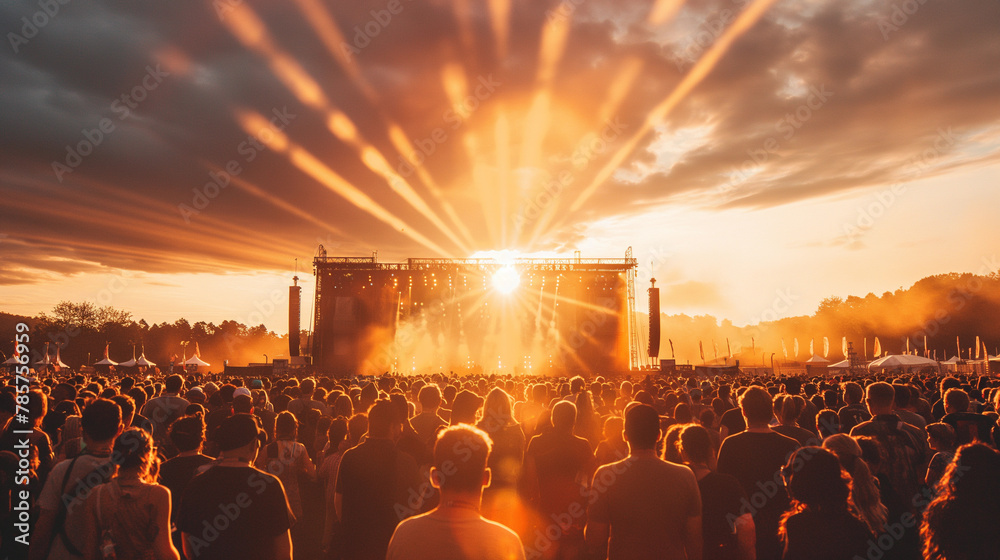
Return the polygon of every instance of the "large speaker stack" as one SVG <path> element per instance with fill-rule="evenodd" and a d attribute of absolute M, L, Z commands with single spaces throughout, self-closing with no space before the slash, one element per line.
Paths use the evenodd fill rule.
<path fill-rule="evenodd" d="M 655 287 L 656 278 L 651 278 L 651 286 L 648 290 L 649 312 L 649 337 L 647 351 L 648 356 L 655 361 L 659 354 L 660 339 L 661 335 L 660 330 L 660 297 L 659 288 Z"/>
<path fill-rule="evenodd" d="M 298 276 L 293 277 L 294 285 L 289 288 L 289 356 L 300 356 L 300 319 L 301 297 L 301 288 L 297 284 Z"/>

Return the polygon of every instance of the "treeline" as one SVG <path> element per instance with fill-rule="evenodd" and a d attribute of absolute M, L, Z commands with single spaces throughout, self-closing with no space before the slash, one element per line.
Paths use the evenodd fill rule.
<path fill-rule="evenodd" d="M 952 273 L 927 277 L 906 288 L 878 295 L 871 293 L 865 296 L 830 297 L 823 300 L 813 315 L 781 318 L 746 327 L 737 327 L 727 320 L 720 321 L 713 316 L 661 315 L 661 357 L 671 358 L 669 341 L 673 341 L 676 357 L 680 363 L 701 363 L 700 341 L 707 361 L 728 356 L 730 348 L 747 365 L 760 364 L 765 357 L 769 366 L 772 352 L 776 361 L 785 360 L 782 341 L 789 354 L 788 361 L 794 361 L 794 339 L 799 341 L 799 360 L 808 359 L 810 340 L 814 341 L 816 355 L 824 355 L 823 338 L 827 337 L 830 344 L 829 360 L 843 360 L 842 341 L 845 336 L 860 356 L 864 354 L 866 340 L 868 356 L 872 356 L 876 336 L 884 352 L 901 353 L 906 350 L 908 339 L 911 350 L 923 355 L 925 335 L 929 354 L 943 360 L 956 354 L 960 342 L 963 357 L 968 357 L 969 348 L 976 356 L 975 343 L 978 336 L 994 356 L 1000 347 L 1000 272 L 985 275 Z"/>
<path fill-rule="evenodd" d="M 132 358 L 134 346 L 136 358 L 144 350 L 147 358 L 161 367 L 194 354 L 197 345 L 202 359 L 211 364 L 210 370 L 222 371 L 224 359 L 235 365 L 243 365 L 249 362 L 264 362 L 266 353 L 268 360 L 288 354 L 288 336 L 275 334 L 263 325 L 251 326 L 228 320 L 217 324 L 200 321 L 192 323 L 182 318 L 172 323 L 149 324 L 143 319 L 135 320 L 130 312 L 109 307 L 101 307 L 89 302 L 77 303 L 62 301 L 50 311 L 33 318 L 0 313 L 0 333 L 10 333 L 9 339 L 0 344 L 0 351 L 9 357 L 13 351 L 13 332 L 18 321 L 31 325 L 31 340 L 32 362 L 43 359 L 47 341 L 53 354 L 58 344 L 62 361 L 75 368 L 101 360 L 106 344 L 110 344 L 110 358 L 118 363 Z"/>

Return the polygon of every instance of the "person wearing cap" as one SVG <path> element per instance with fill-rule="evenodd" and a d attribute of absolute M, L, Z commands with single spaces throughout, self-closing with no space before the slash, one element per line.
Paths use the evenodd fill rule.
<path fill-rule="evenodd" d="M 585 532 L 587 544 L 598 557 L 614 560 L 653 558 L 668 560 L 702 560 L 702 506 L 700 492 L 694 473 L 686 466 L 671 463 L 658 458 L 655 450 L 661 436 L 659 415 L 653 407 L 646 404 L 635 404 L 628 406 L 625 413 L 624 436 L 630 451 L 627 459 L 601 467 L 595 474 L 589 493 L 591 504 Z"/>
<path fill-rule="evenodd" d="M 214 560 L 233 558 L 271 560 L 290 560 L 292 556 L 290 529 L 295 520 L 282 485 L 279 479 L 252 466 L 262 445 L 266 442 L 266 435 L 252 414 L 237 413 L 223 421 L 213 435 L 220 452 L 219 458 L 192 479 L 184 492 L 177 517 L 177 525 L 183 533 L 183 545 L 186 558 Z"/>

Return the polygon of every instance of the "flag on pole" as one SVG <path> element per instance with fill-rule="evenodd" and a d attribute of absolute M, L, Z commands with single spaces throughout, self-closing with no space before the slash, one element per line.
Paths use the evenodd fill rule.
<path fill-rule="evenodd" d="M 924 335 L 924 357 L 929 359 L 930 355 L 930 351 L 928 347 L 928 344 L 927 335 Z"/>
<path fill-rule="evenodd" d="M 956 335 L 956 338 L 957 356 L 960 360 L 961 358 L 961 352 L 960 337 Z"/>
<path fill-rule="evenodd" d="M 671 349 L 671 355 L 672 359 L 676 359 L 674 349 L 674 343 L 673 345 L 672 339 L 668 339 L 669 344 Z"/>
<path fill-rule="evenodd" d="M 104 350 L 104 354 L 103 355 L 104 359 L 109 359 L 109 342 L 106 342 L 106 346 Z"/>
<path fill-rule="evenodd" d="M 784 340 L 782 338 L 781 342 L 783 354 L 785 359 L 787 360 L 788 358 L 788 351 L 787 346 Z"/>
<path fill-rule="evenodd" d="M 864 359 L 867 360 L 868 358 L 868 350 L 867 337 L 864 337 Z"/>
<path fill-rule="evenodd" d="M 842 337 L 842 352 L 844 357 L 847 358 L 848 356 L 849 351 L 848 346 L 848 342 L 846 336 Z"/>
<path fill-rule="evenodd" d="M 728 356 L 730 359 L 734 357 L 733 356 L 731 345 L 728 336 L 726 340 L 727 344 Z"/>
<path fill-rule="evenodd" d="M 797 338 L 798 337 L 794 338 L 794 343 L 793 347 L 794 353 L 796 360 L 799 356 L 800 351 L 799 342 Z"/>
<path fill-rule="evenodd" d="M 975 359 L 980 359 L 980 355 L 981 345 L 980 338 L 978 335 L 976 338 Z"/>
<path fill-rule="evenodd" d="M 815 340 L 811 338 L 809 348 L 810 357 L 815 355 L 815 346 L 814 344 Z"/>
<path fill-rule="evenodd" d="M 823 337 L 824 347 L 824 358 L 828 358 L 829 357 L 830 347 L 829 338 L 825 336 Z"/>
<path fill-rule="evenodd" d="M 705 357 L 703 345 L 702 341 L 699 341 L 699 348 L 701 359 L 704 363 Z"/>
<path fill-rule="evenodd" d="M 905 354 L 909 355 L 910 353 L 910 341 L 907 335 L 906 340 L 906 349 Z"/>
<path fill-rule="evenodd" d="M 881 357 L 882 351 L 880 342 L 878 338 L 879 337 L 875 337 L 874 344 L 873 357 L 876 359 Z"/>

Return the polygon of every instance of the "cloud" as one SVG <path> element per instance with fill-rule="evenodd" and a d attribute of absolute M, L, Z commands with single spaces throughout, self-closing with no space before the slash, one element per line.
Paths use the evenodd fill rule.
<path fill-rule="evenodd" d="M 990 0 L 927 3 L 886 35 L 884 23 L 893 17 L 891 2 L 776 3 L 761 21 L 737 40 L 706 79 L 630 152 L 616 173 L 576 213 L 569 210 L 579 194 L 691 68 L 683 56 L 702 53 L 744 2 L 690 1 L 668 25 L 654 30 L 644 23 L 646 3 L 593 0 L 578 4 L 551 82 L 539 83 L 538 66 L 543 33 L 557 2 L 520 3 L 511 11 L 507 58 L 499 60 L 486 3 L 457 18 L 447 2 L 410 2 L 350 57 L 375 96 L 369 97 L 293 5 L 248 2 L 279 50 L 301 67 L 337 111 L 348 117 L 362 143 L 378 151 L 452 231 L 468 230 L 473 242 L 462 248 L 363 159 L 356 145 L 332 135 L 326 109 L 305 103 L 274 70 L 282 65 L 241 44 L 209 3 L 140 5 L 103 2 L 69 4 L 27 43 L 0 51 L 0 198 L 0 231 L 9 235 L 2 283 L 32 282 L 38 270 L 65 275 L 105 267 L 150 271 L 287 270 L 295 257 L 307 261 L 320 241 L 344 254 L 367 254 L 376 248 L 387 259 L 434 255 L 406 234 L 417 232 L 451 254 L 512 244 L 516 214 L 544 199 L 517 239 L 522 249 L 572 248 L 590 221 L 627 217 L 646 207 L 669 203 L 709 209 L 760 209 L 943 173 L 998 157 L 1000 44 L 995 29 L 1000 7 Z M 247 148 L 248 135 L 236 117 L 240 110 L 271 116 L 276 109 L 296 115 L 281 133 L 405 224 L 402 232 L 330 190 L 286 153 Z M 349 43 L 373 21 L 369 4 L 325 3 Z M 0 8 L 0 28 L 17 31 L 38 4 L 20 0 Z M 448 63 L 463 69 L 465 108 L 454 107 L 441 78 Z M 550 99 L 538 153 L 526 153 L 539 124 L 527 118 L 541 91 Z M 233 161 L 240 166 L 239 180 L 215 187 L 209 174 Z M 68 153 L 90 142 L 90 154 L 58 178 L 52 163 L 67 164 Z M 634 61 L 642 64 L 631 87 L 620 89 L 623 69 Z M 676 147 L 672 133 L 699 129 L 698 141 Z M 397 123 L 411 148 L 400 152 L 388 130 Z M 407 157 L 423 159 L 424 172 L 398 170 Z M 149 71 L 165 64 L 166 77 L 147 89 Z M 608 134 L 608 111 L 621 130 Z M 96 140 L 102 121 L 115 127 Z M 472 45 L 463 44 L 463 25 L 471 32 Z M 553 180 L 567 176 L 568 183 L 553 189 Z"/>

